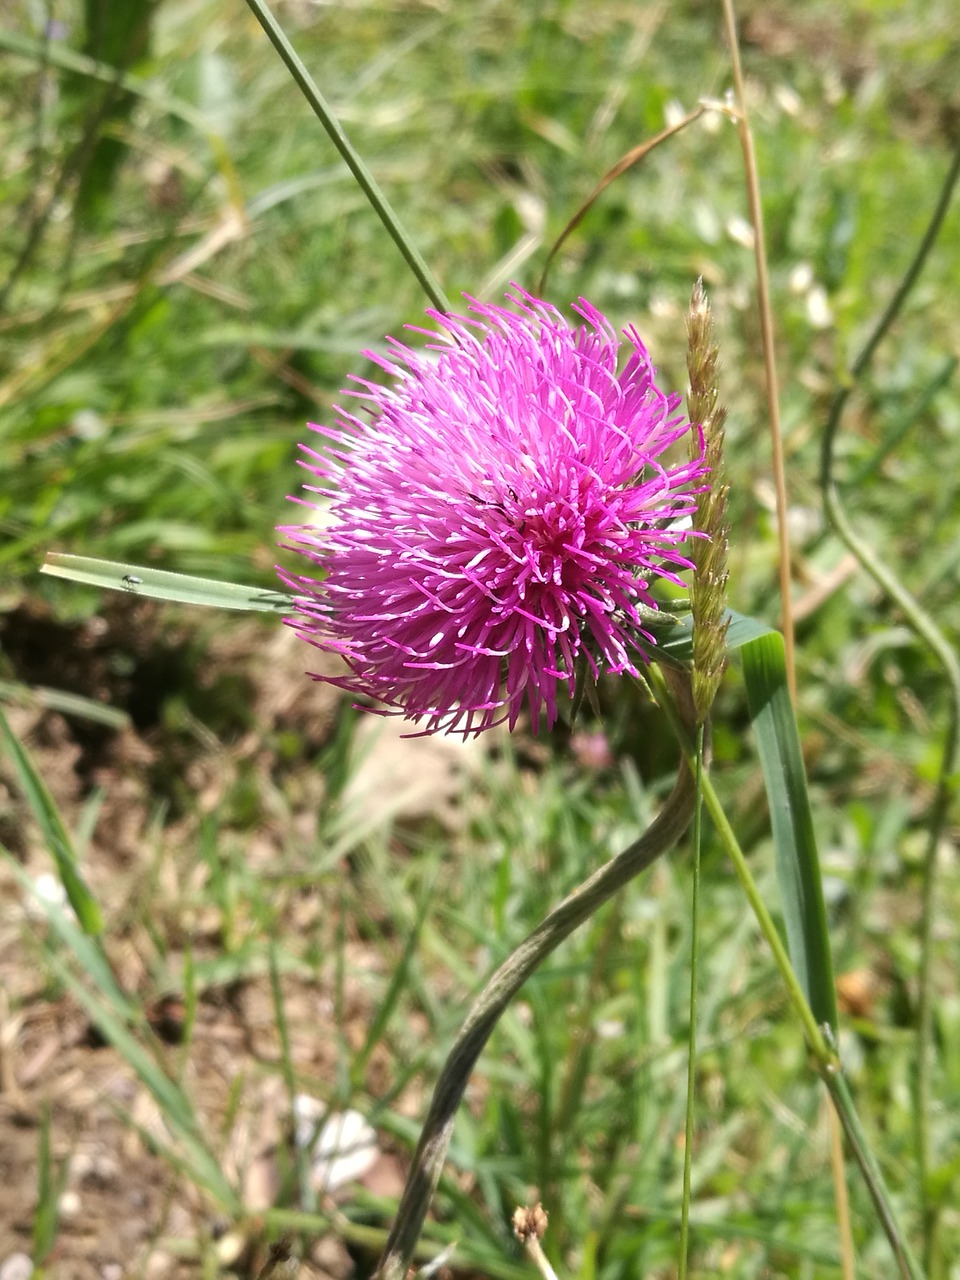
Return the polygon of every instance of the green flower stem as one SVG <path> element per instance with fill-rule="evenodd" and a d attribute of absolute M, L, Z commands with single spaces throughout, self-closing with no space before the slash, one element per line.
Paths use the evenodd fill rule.
<path fill-rule="evenodd" d="M 705 774 L 702 779 L 703 799 L 752 909 L 771 950 L 786 987 L 788 996 L 802 1024 L 810 1048 L 822 1070 L 835 1071 L 838 1066 L 837 1054 L 829 1047 L 818 1025 L 790 961 L 788 953 L 747 864 L 746 859 L 709 776 Z M 694 740 L 674 706 L 661 669 L 652 663 L 647 673 L 656 693 L 657 700 L 667 716 L 693 770 L 696 766 L 696 749 Z"/>
<path fill-rule="evenodd" d="M 709 776 L 705 774 L 701 781 L 703 799 L 769 946 L 787 989 L 788 996 L 803 1026 L 808 1045 L 837 1112 L 897 1262 L 902 1280 L 923 1280 L 923 1273 L 898 1224 L 882 1174 L 857 1113 L 836 1052 L 818 1025 L 792 966 L 785 946 L 765 904 Z M 670 692 L 659 667 L 651 665 L 647 676 L 693 769 L 696 759 L 695 742 L 671 701 Z"/>
<path fill-rule="evenodd" d="M 703 779 L 703 794 L 705 803 L 751 907 L 771 950 L 786 987 L 788 996 L 801 1022 L 810 1048 L 822 1072 L 836 1071 L 838 1064 L 836 1053 L 829 1046 L 815 1019 L 791 964 L 788 953 L 748 866 L 744 855 L 709 777 Z"/>
<path fill-rule="evenodd" d="M 696 1082 L 698 997 L 699 993 L 700 911 L 700 883 L 702 828 L 702 793 L 704 773 L 704 755 L 705 727 L 701 721 L 696 730 L 696 795 L 692 834 L 693 854 L 693 876 L 691 910 L 692 921 L 687 1091 L 685 1121 L 685 1135 L 678 1280 L 687 1280 L 689 1262 L 689 1217 L 691 1196 Z"/>
<path fill-rule="evenodd" d="M 897 1222 L 881 1170 L 873 1155 L 842 1073 L 842 1068 L 836 1052 L 829 1045 L 811 1010 L 790 963 L 789 956 L 762 898 L 708 776 L 703 785 L 704 800 L 756 917 L 769 944 L 788 991 L 788 995 L 803 1025 L 809 1048 L 816 1062 L 818 1072 L 825 1083 L 879 1216 L 904 1280 L 922 1280 L 923 1274 Z"/>
<path fill-rule="evenodd" d="M 673 790 L 664 806 L 645 834 L 598 870 L 551 911 L 541 924 L 521 943 L 491 977 L 470 1010 L 440 1073 L 412 1163 L 395 1221 L 373 1280 L 403 1280 L 415 1249 L 430 1202 L 440 1176 L 453 1129 L 455 1115 L 473 1068 L 498 1020 L 526 980 L 555 948 L 626 884 L 676 843 L 688 826 L 693 814 L 695 789 L 692 771 L 682 762 Z M 686 705 L 689 694 L 689 681 L 672 674 L 675 687 Z"/>
<path fill-rule="evenodd" d="M 321 123 L 426 294 L 436 308 L 442 312 L 450 312 L 450 306 L 441 288 L 368 168 L 349 140 L 342 127 L 268 7 L 263 0 L 247 0 L 248 5 L 273 44 L 298 87 Z"/>
<path fill-rule="evenodd" d="M 892 1209 L 881 1170 L 860 1120 L 847 1081 L 840 1070 L 821 1074 L 839 1118 L 850 1148 L 860 1168 L 884 1231 L 892 1248 L 902 1280 L 924 1280 L 924 1272 L 901 1230 Z"/>
<path fill-rule="evenodd" d="M 853 388 L 869 366 L 880 343 L 903 306 L 922 269 L 942 228 L 960 173 L 960 149 L 958 145 L 924 236 L 892 297 L 832 401 L 822 443 L 820 481 L 825 512 L 834 531 L 891 600 L 900 608 L 913 632 L 927 645 L 947 677 L 950 705 L 935 795 L 930 813 L 923 873 L 921 908 L 919 990 L 916 1024 L 914 1135 L 927 1271 L 936 1272 L 938 1206 L 930 1198 L 929 1184 L 931 1157 L 929 1136 L 931 1052 L 933 1013 L 932 973 L 934 944 L 933 931 L 937 851 L 957 787 L 958 749 L 960 745 L 960 667 L 955 650 L 931 616 L 898 579 L 866 540 L 857 535 L 846 514 L 833 472 L 836 440 L 842 413 Z"/>

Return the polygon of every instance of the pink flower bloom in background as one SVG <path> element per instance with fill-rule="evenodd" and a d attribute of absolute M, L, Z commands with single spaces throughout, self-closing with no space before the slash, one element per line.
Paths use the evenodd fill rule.
<path fill-rule="evenodd" d="M 342 655 L 350 674 L 321 678 L 381 703 L 383 711 L 425 721 L 420 730 L 475 734 L 505 719 L 514 727 L 525 704 L 535 730 L 555 724 L 560 694 L 573 695 L 581 658 L 592 680 L 603 671 L 636 673 L 651 646 L 637 606 L 656 607 L 648 587 L 655 575 L 677 581 L 676 571 L 691 566 L 680 550 L 688 532 L 666 526 L 690 512 L 707 471 L 701 457 L 665 466 L 658 457 L 690 428 L 678 412 L 681 397 L 660 391 L 647 353 L 634 328 L 626 329 L 628 359 L 618 373 L 619 341 L 608 321 L 583 298 L 574 309 L 584 323 L 573 327 L 551 306 L 519 291 L 510 309 L 469 300 L 469 316 L 427 313 L 439 328 L 423 351 L 390 339 L 388 357 L 365 353 L 391 376 L 387 387 L 356 378 L 369 421 L 337 408 L 337 425 L 314 427 L 326 440 L 323 453 L 304 446 L 304 465 L 319 481 L 304 488 L 321 498 L 317 522 L 280 530 L 320 570 L 318 577 L 281 573 L 298 598 L 293 624 L 313 645 Z"/>

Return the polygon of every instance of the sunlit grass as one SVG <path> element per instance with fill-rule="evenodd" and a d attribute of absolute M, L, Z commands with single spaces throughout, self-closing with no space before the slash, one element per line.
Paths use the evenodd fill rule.
<path fill-rule="evenodd" d="M 250 719 L 275 626 L 222 642 L 232 623 L 112 609 L 99 689 L 85 686 L 82 665 L 48 657 L 41 677 L 30 611 L 50 606 L 57 621 L 95 617 L 100 596 L 33 577 L 51 548 L 274 586 L 275 526 L 296 486 L 295 445 L 308 418 L 324 418 L 350 372 L 364 373 L 357 352 L 418 320 L 425 302 L 245 9 L 169 1 L 158 8 L 150 58 L 128 70 L 161 95 L 133 101 L 108 131 L 125 145 L 107 197 L 91 212 L 55 188 L 102 87 L 0 49 L 0 83 L 10 108 L 0 126 L 0 285 L 25 246 L 30 220 L 55 196 L 44 232 L 0 314 L 0 579 L 5 677 L 111 698 L 150 722 L 137 721 L 151 755 L 105 771 L 106 804 L 136 812 L 120 870 L 89 806 L 95 779 L 56 791 L 75 836 L 86 812 L 91 839 L 78 842 L 97 897 L 105 904 L 107 953 L 133 1007 L 127 1032 L 177 1083 L 181 1123 L 197 1123 L 216 1160 L 290 1065 L 305 1090 L 340 1108 L 355 1106 L 402 1152 L 416 1137 L 416 1119 L 469 996 L 550 905 L 648 822 L 674 763 L 670 745 L 632 691 L 602 691 L 614 765 L 593 773 L 562 740 L 499 742 L 432 805 L 380 807 L 350 791 L 364 758 L 363 732 L 338 704 L 311 721 L 294 699 Z M 817 490 L 819 435 L 839 372 L 901 273 L 945 170 L 951 6 L 808 6 L 776 27 L 758 10 L 744 18 L 745 55 L 769 236 L 801 612 L 798 685 L 816 829 L 826 865 L 833 944 L 846 1006 L 841 1051 L 907 1223 L 914 1226 L 911 1032 L 923 827 L 945 713 L 938 672 L 823 526 Z M 554 236 L 603 171 L 683 106 L 726 88 L 719 22 L 699 6 L 283 6 L 285 27 L 451 297 L 505 276 L 531 284 Z M 498 1029 L 461 1112 L 429 1242 L 460 1239 L 464 1256 L 489 1275 L 521 1274 L 508 1224 L 515 1203 L 541 1197 L 552 1212 L 548 1249 L 570 1277 L 669 1275 L 677 1254 L 689 974 L 688 868 L 682 853 L 623 894 L 536 975 Z M 784 997 L 720 849 L 705 847 L 697 1146 L 694 1160 L 693 1274 L 840 1275 L 821 1098 Z M 682 386 L 684 310 L 693 278 L 703 274 L 717 317 L 728 407 L 733 604 L 774 622 L 775 539 L 741 164 L 732 127 L 694 126 L 607 192 L 553 266 L 550 297 L 560 305 L 583 293 L 619 323 L 636 322 L 669 381 Z M 852 516 L 950 634 L 956 635 L 960 394 L 948 361 L 960 344 L 956 218 L 856 404 L 837 452 Z M 937 909 L 935 1144 L 944 1258 L 960 1246 L 952 1164 L 960 1129 L 956 948 L 960 877 L 952 840 L 945 841 Z M 716 780 L 770 901 L 776 897 L 764 810 L 752 769 L 741 687 L 735 670 L 722 693 L 715 736 Z M 0 955 L 19 948 L 55 1009 L 77 985 L 105 999 L 91 954 L 25 918 L 10 881 Z M 51 1208 L 59 1161 L 71 1153 L 55 1108 L 35 1144 L 41 1204 L 33 1229 L 39 1255 L 60 1231 Z M 343 1206 L 366 1275 L 378 1242 L 361 1240 L 360 1226 L 383 1231 L 390 1200 L 360 1189 Z M 889 1265 L 875 1216 L 851 1180 L 856 1241 L 865 1275 Z M 185 1000 L 185 1043 L 169 1046 L 145 1020 L 158 996 Z M 231 1079 L 209 1069 L 223 1027 L 256 1028 Z M 272 949 L 289 1033 L 284 1065 L 268 966 Z M 188 658 L 147 666 L 134 632 Z M 164 106 L 163 97 L 193 106 L 223 144 Z M 13 849 L 32 876 L 45 866 L 29 833 Z M 203 1156 L 171 1175 L 212 1188 Z M 56 656 L 93 644 L 58 631 Z M 18 36 L 39 37 L 26 16 L 3 19 Z M 17 723 L 58 771 L 31 719 Z M 5 800 L 0 819 L 19 831 L 21 811 Z M 248 684 L 218 686 L 222 672 L 242 668 Z M 293 1179 L 281 1207 L 301 1207 Z"/>

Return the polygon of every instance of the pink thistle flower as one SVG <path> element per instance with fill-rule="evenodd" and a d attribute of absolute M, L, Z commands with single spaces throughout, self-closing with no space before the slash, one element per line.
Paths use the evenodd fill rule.
<path fill-rule="evenodd" d="M 667 466 L 658 459 L 690 426 L 678 412 L 681 396 L 663 394 L 638 333 L 627 328 L 628 358 L 618 373 L 618 337 L 602 314 L 582 298 L 574 309 L 584 323 L 574 328 L 550 305 L 518 290 L 511 310 L 469 299 L 468 317 L 427 312 L 440 329 L 422 351 L 390 338 L 387 357 L 364 352 L 393 379 L 388 387 L 356 378 L 370 421 L 337 407 L 337 426 L 315 426 L 327 443 L 322 453 L 303 445 L 303 466 L 319 480 L 304 489 L 330 501 L 322 522 L 279 530 L 322 571 L 321 577 L 280 573 L 297 597 L 293 624 L 312 645 L 342 655 L 351 674 L 319 678 L 382 703 L 382 712 L 427 721 L 420 731 L 476 734 L 505 719 L 512 729 L 526 704 L 535 732 L 556 722 L 560 693 L 574 694 L 579 673 L 595 680 L 602 671 L 637 673 L 653 642 L 639 610 L 656 607 L 649 584 L 657 576 L 677 582 L 677 570 L 693 567 L 680 548 L 690 533 L 673 525 L 692 510 L 707 471 L 702 456 Z"/>

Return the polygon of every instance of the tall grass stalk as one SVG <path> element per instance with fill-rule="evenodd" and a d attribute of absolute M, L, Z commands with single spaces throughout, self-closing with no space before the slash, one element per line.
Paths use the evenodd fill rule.
<path fill-rule="evenodd" d="M 764 221 L 755 148 L 749 118 L 745 84 L 742 69 L 733 0 L 721 0 L 738 114 L 738 129 L 743 156 L 747 195 L 754 238 L 758 304 L 777 511 L 781 615 L 788 679 L 792 700 L 796 701 L 795 641 L 793 615 L 791 558 L 788 518 L 789 509 L 780 410 L 780 403 Z"/>
<path fill-rule="evenodd" d="M 319 120 L 415 277 L 434 306 L 441 312 L 450 312 L 450 306 L 442 289 L 362 158 L 353 146 L 339 122 L 264 0 L 247 0 L 248 5 L 277 51 L 291 76 Z"/>

